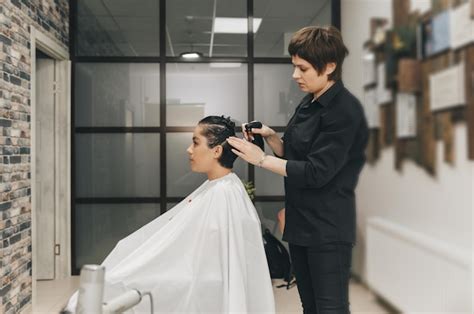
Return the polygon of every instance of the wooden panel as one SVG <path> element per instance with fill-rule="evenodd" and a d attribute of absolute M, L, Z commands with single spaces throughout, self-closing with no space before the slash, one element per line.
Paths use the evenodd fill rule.
<path fill-rule="evenodd" d="M 469 159 L 474 160 L 474 46 L 472 45 L 466 49 L 466 76 L 465 74 L 466 80 L 466 116 L 468 131 L 468 153 Z M 472 1 L 474 4 L 474 0 Z"/>
<path fill-rule="evenodd" d="M 372 129 L 374 140 L 374 154 L 375 160 L 378 160 L 380 157 L 380 150 L 381 150 L 378 139 L 379 137 L 379 133 L 380 133 L 379 129 L 374 129 L 373 131 Z"/>
<path fill-rule="evenodd" d="M 412 139 L 404 139 L 404 158 L 409 159 L 413 161 L 418 165 L 422 165 L 421 152 L 421 148 L 416 137 Z"/>
<path fill-rule="evenodd" d="M 394 103 L 389 103 L 380 107 L 381 115 L 381 125 L 379 137 L 380 139 L 380 144 L 381 148 L 388 147 L 394 144 L 393 142 L 395 135 L 395 131 L 394 127 L 395 123 L 393 114 L 394 110 Z"/>
<path fill-rule="evenodd" d="M 410 0 L 394 0 L 396 1 L 392 1 L 393 15 L 393 26 L 396 27 L 400 26 L 407 25 L 409 20 L 410 6 Z"/>
<path fill-rule="evenodd" d="M 439 114 L 441 118 L 442 124 L 442 130 L 444 146 L 444 161 L 454 165 L 455 154 L 454 153 L 454 129 L 453 124 L 451 118 L 451 112 L 444 112 Z"/>
<path fill-rule="evenodd" d="M 466 0 L 455 0 L 451 0 L 451 7 L 456 7 L 465 3 L 466 3 Z M 467 0 L 468 1 L 470 0 Z"/>
<path fill-rule="evenodd" d="M 413 158 L 416 162 L 419 165 L 430 173 L 431 173 L 431 170 L 424 166 L 423 145 L 423 139 L 422 135 L 424 115 L 423 106 L 423 100 L 421 95 L 417 95 L 416 100 L 417 107 L 416 110 L 416 130 L 417 134 L 416 138 L 412 139 L 413 144 L 416 148 L 416 152 L 413 152 L 409 157 Z"/>
<path fill-rule="evenodd" d="M 395 139 L 395 160 L 394 158 L 395 164 L 395 169 L 400 171 L 402 168 L 404 153 L 404 141 L 399 139 Z"/>
<path fill-rule="evenodd" d="M 437 113 L 439 114 L 434 114 L 434 137 L 436 141 L 442 141 L 443 139 L 443 122 L 441 114 Z"/>
<path fill-rule="evenodd" d="M 449 9 L 451 5 L 451 1 L 453 0 L 432 0 L 432 13 L 435 14 L 439 13 L 442 11 Z"/>
<path fill-rule="evenodd" d="M 421 148 L 422 160 L 422 164 L 429 173 L 435 174 L 436 166 L 436 143 L 434 137 L 434 118 L 431 111 L 430 106 L 429 83 L 429 76 L 434 66 L 435 60 L 423 61 L 421 68 L 422 74 L 422 88 L 423 92 L 421 114 L 420 118 L 422 123 L 420 123 L 420 134 L 422 146 Z"/>
<path fill-rule="evenodd" d="M 398 91 L 401 92 L 412 93 L 421 91 L 421 86 L 420 73 L 421 71 L 420 66 L 420 62 L 414 59 L 409 59 L 405 58 L 398 61 L 398 73 L 397 77 L 398 85 Z"/>
<path fill-rule="evenodd" d="M 379 130 L 377 129 L 372 129 L 370 130 L 369 131 L 369 139 L 366 151 L 367 161 L 368 163 L 373 164 L 379 159 L 380 150 L 378 138 L 379 138 Z"/>
<path fill-rule="evenodd" d="M 404 155 L 404 142 L 400 139 L 395 136 L 396 134 L 396 125 L 394 122 L 394 137 L 393 139 L 395 156 L 394 161 L 394 165 L 395 169 L 400 171 L 402 168 L 402 163 Z M 397 121 L 397 112 L 394 108 L 392 114 L 394 121 Z"/>
<path fill-rule="evenodd" d="M 387 129 L 388 129 L 386 141 L 388 145 L 392 145 L 394 142 L 395 137 L 396 139 L 395 118 L 395 105 L 396 104 L 392 103 L 388 105 L 387 118 L 388 123 Z"/>
<path fill-rule="evenodd" d="M 459 107 L 452 110 L 450 110 L 452 117 L 452 122 L 455 124 L 461 122 L 466 122 L 466 109 L 464 105 L 463 107 Z"/>
<path fill-rule="evenodd" d="M 385 79 L 385 84 L 387 88 L 393 88 L 396 83 L 396 75 L 398 63 L 398 58 L 396 54 L 396 50 L 394 46 L 394 42 L 398 42 L 397 36 L 394 30 L 391 30 L 386 32 L 387 40 L 384 49 L 384 57 Z"/>
<path fill-rule="evenodd" d="M 380 113 L 380 125 L 378 137 L 379 145 L 380 149 L 381 148 L 385 147 L 385 141 L 387 129 L 386 126 L 387 126 L 386 115 L 386 110 L 387 106 L 380 106 L 379 115 Z"/>

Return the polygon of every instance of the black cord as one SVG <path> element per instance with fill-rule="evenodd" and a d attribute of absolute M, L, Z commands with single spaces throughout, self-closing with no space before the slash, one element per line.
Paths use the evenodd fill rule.
<path fill-rule="evenodd" d="M 143 293 L 143 295 L 148 295 L 150 299 L 150 303 L 151 313 L 153 314 L 154 312 L 154 308 L 153 297 L 151 293 L 152 292 L 145 292 L 147 293 Z"/>

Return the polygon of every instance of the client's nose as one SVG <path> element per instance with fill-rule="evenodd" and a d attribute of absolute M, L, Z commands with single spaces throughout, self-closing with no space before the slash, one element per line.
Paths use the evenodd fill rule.
<path fill-rule="evenodd" d="M 300 72 L 299 74 L 298 68 L 295 67 L 292 75 L 292 78 L 296 80 L 296 79 L 300 78 Z"/>

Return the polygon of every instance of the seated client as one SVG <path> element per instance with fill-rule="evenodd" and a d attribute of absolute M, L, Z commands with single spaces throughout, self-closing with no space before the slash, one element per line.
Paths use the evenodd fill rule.
<path fill-rule="evenodd" d="M 235 125 L 229 118 L 210 116 L 201 120 L 194 130 L 192 143 L 187 150 L 192 171 L 206 173 L 208 179 L 186 198 L 170 210 L 120 241 L 102 263 L 106 267 L 104 301 L 109 300 L 131 289 L 136 289 L 142 292 L 152 292 L 156 313 L 274 313 L 274 297 L 261 235 L 260 222 L 255 209 L 241 181 L 231 170 L 236 157 L 226 140 L 230 136 L 235 136 Z M 144 300 L 132 309 L 132 313 L 144 313 L 149 311 L 149 303 Z M 66 310 L 72 312 L 76 311 L 77 293 L 70 300 Z"/>

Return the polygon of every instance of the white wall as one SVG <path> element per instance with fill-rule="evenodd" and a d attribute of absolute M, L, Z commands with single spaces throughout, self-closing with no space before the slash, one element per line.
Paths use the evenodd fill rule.
<path fill-rule="evenodd" d="M 405 161 L 401 173 L 394 170 L 394 152 L 393 147 L 383 150 L 377 163 L 373 166 L 367 165 L 362 172 L 357 190 L 358 206 L 357 226 L 358 242 L 354 252 L 353 271 L 364 280 L 366 276 L 364 257 L 365 252 L 366 222 L 369 217 L 378 216 L 445 243 L 453 247 L 472 252 L 473 201 L 474 185 L 474 162 L 467 160 L 467 142 L 466 125 L 462 123 L 455 126 L 455 150 L 456 158 L 454 167 L 442 161 L 443 147 L 441 141 L 437 147 L 437 177 L 432 177 L 419 167 L 410 161 Z M 369 36 L 369 23 L 371 17 L 385 17 L 391 19 L 391 0 L 341 0 L 341 20 L 343 37 L 350 53 L 345 62 L 343 78 L 346 86 L 361 100 L 363 95 L 362 58 L 362 46 Z"/>

